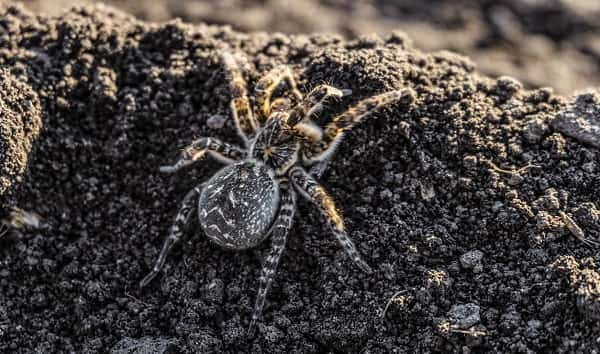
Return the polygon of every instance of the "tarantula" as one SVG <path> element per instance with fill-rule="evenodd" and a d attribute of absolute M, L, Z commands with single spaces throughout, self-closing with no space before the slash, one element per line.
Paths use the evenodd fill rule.
<path fill-rule="evenodd" d="M 296 208 L 296 192 L 313 202 L 325 217 L 334 235 L 353 261 L 361 270 L 370 273 L 372 269 L 360 256 L 354 244 L 346 233 L 343 220 L 336 208 L 333 200 L 317 180 L 325 168 L 328 160 L 346 132 L 377 108 L 411 96 L 408 90 L 391 91 L 365 99 L 321 127 L 313 122 L 312 116 L 323 109 L 328 101 L 350 94 L 350 90 L 343 90 L 327 85 L 318 85 L 304 97 L 298 90 L 290 68 L 286 66 L 278 66 L 261 78 L 255 86 L 254 110 L 247 92 L 247 84 L 233 55 L 229 52 L 221 52 L 221 58 L 229 78 L 232 97 L 231 108 L 237 129 L 245 144 L 244 149 L 210 137 L 199 138 L 186 147 L 174 165 L 160 167 L 161 172 L 173 173 L 209 155 L 226 165 L 206 182 L 197 186 L 185 196 L 153 269 L 140 283 L 140 287 L 146 286 L 161 270 L 171 247 L 179 240 L 196 202 L 201 227 L 208 238 L 223 247 L 235 250 L 244 250 L 258 245 L 271 235 L 272 247 L 261 272 L 259 289 L 248 332 L 251 335 L 264 306 L 265 298 L 284 248 Z M 274 98 L 274 92 L 285 83 L 297 103 L 292 108 L 290 99 L 282 97 Z"/>

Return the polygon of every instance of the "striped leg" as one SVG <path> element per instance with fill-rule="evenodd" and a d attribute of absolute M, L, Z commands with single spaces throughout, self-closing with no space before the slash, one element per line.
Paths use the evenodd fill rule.
<path fill-rule="evenodd" d="M 260 279 L 260 285 L 253 312 L 251 321 L 248 332 L 249 337 L 253 336 L 255 329 L 256 322 L 260 316 L 265 302 L 266 295 L 270 287 L 280 258 L 284 250 L 288 233 L 291 227 L 296 206 L 296 199 L 294 190 L 290 186 L 287 178 L 280 179 L 281 197 L 281 204 L 278 215 L 271 229 L 272 236 L 272 248 L 263 266 Z"/>
<path fill-rule="evenodd" d="M 327 140 L 331 141 L 344 131 L 351 129 L 378 108 L 385 106 L 403 99 L 412 99 L 411 91 L 407 90 L 395 90 L 368 98 L 360 102 L 343 113 L 335 117 L 325 128 L 325 135 Z"/>
<path fill-rule="evenodd" d="M 330 160 L 329 159 L 325 159 L 317 162 L 315 164 L 310 167 L 309 174 L 315 178 L 316 179 L 320 179 L 327 168 L 329 164 Z"/>
<path fill-rule="evenodd" d="M 174 244 L 177 243 L 182 235 L 184 226 L 188 221 L 194 208 L 197 199 L 201 192 L 201 185 L 196 187 L 185 196 L 179 211 L 172 226 L 171 227 L 169 235 L 164 242 L 162 249 L 154 267 L 150 273 L 140 281 L 140 288 L 142 288 L 155 278 L 163 267 L 168 253 Z"/>
<path fill-rule="evenodd" d="M 287 124 L 288 123 L 291 127 L 303 121 L 307 121 L 310 117 L 319 112 L 325 107 L 325 103 L 330 99 L 335 98 L 339 98 L 351 94 L 351 90 L 341 90 L 328 85 L 319 85 L 312 90 L 303 100 L 296 105 L 290 113 Z"/>
<path fill-rule="evenodd" d="M 360 102 L 343 113 L 337 116 L 325 127 L 324 132 L 323 139 L 309 147 L 305 154 L 305 158 L 310 161 L 321 160 L 331 156 L 331 155 L 341 140 L 344 132 L 351 129 L 379 108 L 399 101 L 403 101 L 407 104 L 411 104 L 414 99 L 412 90 L 395 90 L 368 98 Z"/>
<path fill-rule="evenodd" d="M 290 110 L 291 108 L 291 103 L 290 99 L 283 97 L 279 97 L 275 99 L 274 99 L 271 104 L 270 111 L 271 115 L 274 112 L 286 112 Z"/>
<path fill-rule="evenodd" d="M 229 52 L 226 51 L 221 54 L 222 60 L 229 77 L 232 96 L 231 103 L 230 105 L 238 133 L 243 139 L 247 143 L 249 139 L 255 132 L 258 127 L 258 124 L 253 114 L 247 92 L 247 84 L 233 55 Z"/>
<path fill-rule="evenodd" d="M 182 151 L 181 156 L 175 164 L 171 166 L 164 166 L 160 167 L 160 172 L 173 173 L 203 158 L 207 153 L 219 161 L 228 164 L 238 160 L 244 157 L 245 151 L 238 147 L 219 140 L 219 139 L 204 137 L 196 140 Z"/>
<path fill-rule="evenodd" d="M 4 222 L 0 220 L 0 238 L 1 238 L 8 232 L 9 228 Z"/>
<path fill-rule="evenodd" d="M 256 111 L 255 113 L 260 124 L 264 124 L 269 117 L 272 110 L 271 99 L 273 93 L 283 81 L 285 81 L 293 95 L 297 100 L 301 100 L 302 96 L 298 89 L 291 70 L 289 67 L 283 65 L 274 68 L 258 81 L 255 87 L 255 103 Z"/>
<path fill-rule="evenodd" d="M 358 267 L 365 272 L 371 273 L 372 269 L 361 257 L 352 241 L 346 233 L 343 220 L 336 208 L 333 200 L 316 180 L 303 169 L 299 167 L 294 167 L 290 172 L 290 176 L 293 183 L 302 193 L 305 197 L 313 202 L 320 210 L 326 219 L 330 227 L 338 241 Z"/>
<path fill-rule="evenodd" d="M 320 85 L 315 88 L 299 103 L 291 111 L 287 121 L 288 125 L 293 126 L 292 130 L 293 134 L 302 139 L 306 144 L 311 145 L 317 144 L 323 137 L 323 129 L 311 121 L 310 117 L 319 112 L 325 107 L 325 103 L 330 99 L 335 98 L 340 98 L 351 93 L 351 90 L 340 90 L 334 87 L 327 85 Z"/>

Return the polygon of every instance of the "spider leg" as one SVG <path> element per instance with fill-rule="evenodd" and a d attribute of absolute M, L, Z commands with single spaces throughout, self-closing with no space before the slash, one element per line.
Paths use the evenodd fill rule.
<path fill-rule="evenodd" d="M 395 90 L 368 98 L 360 102 L 343 113 L 335 117 L 325 128 L 325 138 L 329 141 L 333 140 L 344 131 L 351 129 L 378 108 L 385 106 L 403 99 L 410 99 L 412 102 L 412 95 L 410 90 Z"/>
<path fill-rule="evenodd" d="M 319 112 L 324 108 L 327 101 L 333 98 L 339 98 L 351 94 L 351 90 L 341 90 L 328 85 L 319 85 L 309 92 L 304 99 L 296 105 L 290 113 L 287 123 L 291 126 L 293 126 L 303 121 L 308 121 L 310 117 Z"/>
<path fill-rule="evenodd" d="M 308 173 L 316 179 L 320 179 L 327 168 L 329 164 L 330 160 L 329 159 L 325 159 L 323 160 L 318 161 L 313 165 L 311 166 Z"/>
<path fill-rule="evenodd" d="M 188 166 L 197 161 L 202 159 L 207 153 L 219 161 L 228 164 L 234 161 L 240 160 L 244 156 L 245 152 L 243 149 L 234 145 L 227 143 L 215 138 L 204 137 L 198 139 L 193 142 L 183 150 L 179 158 L 173 166 L 161 166 L 159 171 L 166 173 L 173 173 L 184 167 Z"/>
<path fill-rule="evenodd" d="M 312 122 L 308 121 L 303 121 L 296 124 L 292 127 L 292 134 L 299 138 L 306 144 L 311 145 L 317 143 L 322 140 L 323 136 L 323 129 Z"/>
<path fill-rule="evenodd" d="M 180 208 L 173 224 L 171 227 L 169 235 L 165 240 L 158 258 L 151 272 L 142 279 L 139 284 L 140 288 L 144 287 L 157 276 L 164 265 L 168 253 L 174 244 L 178 242 L 183 233 L 183 229 L 185 225 L 188 222 L 194 207 L 196 201 L 201 192 L 201 185 L 197 186 L 184 197 Z"/>
<path fill-rule="evenodd" d="M 1 238 L 8 232 L 9 228 L 8 224 L 7 226 L 3 221 L 0 221 L 0 238 Z"/>
<path fill-rule="evenodd" d="M 291 101 L 287 98 L 281 97 L 277 97 L 279 98 L 274 99 L 271 104 L 270 112 L 277 112 L 288 111 L 291 107 Z"/>
<path fill-rule="evenodd" d="M 341 90 L 328 85 L 319 85 L 312 90 L 305 98 L 292 109 L 287 120 L 288 125 L 292 126 L 292 134 L 300 138 L 309 145 L 315 144 L 322 140 L 323 136 L 323 129 L 314 123 L 310 118 L 317 113 L 323 110 L 327 101 L 334 98 L 340 98 L 351 93 L 351 90 Z"/>
<path fill-rule="evenodd" d="M 361 257 L 352 241 L 346 233 L 343 220 L 336 208 L 334 201 L 317 181 L 301 167 L 293 167 L 290 172 L 290 176 L 292 181 L 301 194 L 314 203 L 320 210 L 326 219 L 330 227 L 338 241 L 358 267 L 365 272 L 372 273 L 372 269 Z"/>
<path fill-rule="evenodd" d="M 382 107 L 399 101 L 403 101 L 408 105 L 414 100 L 413 91 L 408 89 L 406 90 L 396 90 L 370 97 L 360 102 L 334 118 L 331 122 L 326 125 L 322 140 L 305 149 L 305 158 L 309 161 L 321 160 L 330 157 L 343 137 L 343 133 L 351 129 L 378 109 Z"/>
<path fill-rule="evenodd" d="M 255 132 L 258 127 L 258 124 L 253 114 L 248 96 L 247 84 L 242 75 L 240 68 L 231 52 L 224 51 L 221 55 L 226 71 L 228 74 L 230 82 L 230 88 L 232 93 L 232 97 L 230 106 L 238 133 L 243 139 L 247 143 L 249 139 Z"/>
<path fill-rule="evenodd" d="M 302 95 L 298 89 L 291 70 L 288 66 L 282 65 L 274 68 L 258 81 L 255 87 L 255 99 L 256 115 L 259 123 L 264 124 L 270 115 L 273 108 L 271 103 L 271 99 L 274 91 L 278 88 L 282 81 L 285 81 L 294 97 L 298 100 L 302 100 Z"/>
<path fill-rule="evenodd" d="M 281 256 L 285 248 L 287 237 L 292 224 L 296 206 L 296 196 L 294 191 L 290 186 L 287 178 L 280 179 L 281 197 L 281 204 L 278 215 L 271 229 L 272 236 L 272 248 L 263 266 L 260 279 L 260 285 L 254 307 L 250 324 L 248 331 L 249 338 L 254 334 L 256 322 L 261 315 L 264 306 L 267 293 L 270 287 Z"/>

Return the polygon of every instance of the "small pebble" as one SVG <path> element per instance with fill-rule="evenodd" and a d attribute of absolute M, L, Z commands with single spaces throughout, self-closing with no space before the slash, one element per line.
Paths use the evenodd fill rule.
<path fill-rule="evenodd" d="M 227 117 L 223 115 L 215 114 L 217 115 L 213 115 L 207 120 L 206 125 L 211 129 L 221 129 L 224 125 L 226 121 Z"/>
<path fill-rule="evenodd" d="M 549 127 L 543 120 L 539 118 L 535 118 L 527 123 L 523 131 L 523 135 L 526 141 L 532 144 L 539 143 L 542 139 L 545 134 L 549 131 Z"/>
<path fill-rule="evenodd" d="M 447 314 L 450 320 L 451 324 L 454 328 L 463 329 L 468 329 L 474 325 L 480 322 L 480 308 L 477 304 L 471 303 L 467 303 L 469 304 L 453 305 L 451 309 Z"/>
<path fill-rule="evenodd" d="M 478 273 L 483 270 L 482 259 L 484 255 L 482 251 L 478 250 L 475 250 L 467 252 L 460 257 L 460 262 L 463 268 L 468 269 L 472 269 L 473 273 Z"/>

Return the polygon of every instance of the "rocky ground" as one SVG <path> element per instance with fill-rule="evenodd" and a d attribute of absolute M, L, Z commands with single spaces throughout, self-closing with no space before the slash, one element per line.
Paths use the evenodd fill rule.
<path fill-rule="evenodd" d="M 598 137 L 600 97 L 591 91 L 573 98 L 556 95 L 549 89 L 526 90 L 512 78 L 491 79 L 476 72 L 472 60 L 447 52 L 425 53 L 413 48 L 409 40 L 400 33 L 346 40 L 334 35 L 242 34 L 225 27 L 172 23 L 148 25 L 109 7 L 79 7 L 55 18 L 33 14 L 24 8 L 0 2 L 1 112 L 1 152 L 0 177 L 4 215 L 14 205 L 41 218 L 41 225 L 14 227 L 0 239 L 0 351 L 19 353 L 253 352 L 258 353 L 551 352 L 597 352 L 600 345 L 600 282 L 598 249 L 590 242 L 600 239 L 600 161 Z M 217 52 L 228 47 L 245 59 L 244 72 L 251 85 L 266 71 L 278 63 L 290 64 L 304 91 L 324 81 L 354 93 L 328 109 L 325 118 L 370 95 L 395 88 L 412 88 L 415 102 L 387 107 L 347 136 L 322 180 L 335 198 L 360 251 L 377 272 L 369 276 L 355 270 L 331 236 L 318 213 L 307 202 L 302 203 L 255 338 L 245 338 L 267 243 L 253 251 L 233 253 L 211 245 L 192 221 L 185 240 L 173 250 L 164 272 L 147 288 L 140 292 L 136 284 L 151 268 L 180 201 L 191 188 L 217 171 L 219 164 L 211 161 L 173 176 L 158 173 L 158 166 L 173 161 L 179 149 L 195 137 L 208 135 L 239 143 L 228 108 L 229 89 Z"/>

